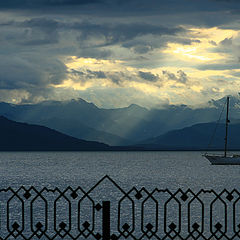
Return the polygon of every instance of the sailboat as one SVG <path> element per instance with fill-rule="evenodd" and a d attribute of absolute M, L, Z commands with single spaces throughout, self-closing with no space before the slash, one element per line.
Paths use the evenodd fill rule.
<path fill-rule="evenodd" d="M 227 97 L 227 108 L 226 115 L 225 132 L 225 139 L 224 154 L 222 155 L 216 155 L 206 154 L 202 155 L 210 161 L 212 165 L 240 165 L 240 155 L 231 154 L 233 155 L 231 155 L 227 153 L 228 135 L 228 126 L 230 122 L 229 119 L 229 97 Z"/>

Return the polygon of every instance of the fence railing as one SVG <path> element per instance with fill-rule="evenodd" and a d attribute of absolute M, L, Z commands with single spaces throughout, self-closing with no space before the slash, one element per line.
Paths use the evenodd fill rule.
<path fill-rule="evenodd" d="M 72 240 L 79 239 L 115 240 L 120 239 L 240 239 L 240 193 L 236 190 L 228 191 L 225 189 L 218 193 L 213 190 L 201 190 L 194 192 L 188 188 L 187 192 L 180 189 L 174 192 L 167 189 L 155 189 L 149 192 L 145 187 L 138 189 L 134 187 L 127 191 L 125 191 L 114 181 L 110 177 L 105 176 L 90 189 L 87 192 L 80 187 L 74 188 L 68 187 L 62 191 L 59 188 L 49 189 L 45 187 L 40 190 L 34 187 L 27 188 L 23 186 L 16 190 L 10 187 L 9 188 L 0 190 L 0 240 L 11 239 L 68 239 Z"/>

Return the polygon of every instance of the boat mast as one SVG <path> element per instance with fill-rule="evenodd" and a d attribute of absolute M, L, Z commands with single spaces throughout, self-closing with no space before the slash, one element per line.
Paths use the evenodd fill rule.
<path fill-rule="evenodd" d="M 227 148 L 228 138 L 227 140 L 228 134 L 228 126 L 229 122 L 230 122 L 228 118 L 229 112 L 229 97 L 227 97 L 227 108 L 226 119 L 226 123 L 225 127 L 226 127 L 225 139 L 225 143 L 224 156 L 225 158 L 227 155 Z"/>

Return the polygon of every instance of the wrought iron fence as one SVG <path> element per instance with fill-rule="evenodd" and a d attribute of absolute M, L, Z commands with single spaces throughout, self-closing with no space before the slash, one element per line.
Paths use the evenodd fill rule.
<path fill-rule="evenodd" d="M 190 190 L 184 191 L 180 189 L 174 192 L 167 189 L 155 189 L 150 192 L 145 188 L 138 189 L 134 187 L 128 191 L 124 191 L 118 184 L 109 177 L 105 176 L 90 189 L 87 192 L 80 187 L 74 188 L 68 187 L 64 190 L 43 188 L 39 190 L 34 187 L 27 188 L 23 186 L 15 191 L 12 187 L 0 190 L 0 240 L 11 239 L 68 239 L 72 240 L 79 239 L 115 240 L 122 239 L 240 239 L 240 193 L 236 190 L 228 191 L 225 189 L 218 193 L 213 190 L 204 190 L 202 189 L 197 192 Z"/>

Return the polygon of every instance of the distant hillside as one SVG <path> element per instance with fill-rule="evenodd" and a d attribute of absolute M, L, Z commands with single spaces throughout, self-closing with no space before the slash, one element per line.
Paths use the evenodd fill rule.
<path fill-rule="evenodd" d="M 0 116 L 0 151 L 55 151 L 69 151 L 100 150 L 106 150 L 110 147 L 104 144 L 96 142 L 92 142 L 76 139 L 78 138 L 71 137 L 54 130 L 42 126 L 34 125 L 12 121 L 4 117 Z"/>
<path fill-rule="evenodd" d="M 106 144 L 114 146 L 119 145 L 129 145 L 133 143 L 129 140 L 107 132 L 96 130 L 83 123 L 78 121 L 74 119 L 70 119 L 64 118 L 65 119 L 57 118 L 51 118 L 47 119 L 43 119 L 38 122 L 39 121 L 34 121 L 36 124 L 43 125 L 61 132 L 70 136 L 83 139 L 89 141 L 93 141 L 102 142 Z"/>
<path fill-rule="evenodd" d="M 216 123 L 205 123 L 201 124 L 197 124 L 192 126 L 177 130 L 170 131 L 158 137 L 146 140 L 142 142 L 138 145 L 146 147 L 145 148 L 149 149 L 153 149 L 176 150 L 206 150 L 216 127 Z M 229 132 L 228 145 L 229 149 L 240 150 L 240 124 L 230 124 L 229 128 Z M 225 124 L 219 124 L 217 128 L 213 139 L 210 146 L 209 145 L 209 150 L 224 149 L 225 128 Z"/>
<path fill-rule="evenodd" d="M 113 146 L 118 145 L 132 145 L 149 138 L 153 138 L 175 129 L 179 129 L 199 123 L 216 121 L 221 113 L 226 97 L 215 101 L 213 100 L 206 103 L 205 107 L 194 109 L 185 105 L 169 105 L 162 109 L 147 109 L 134 104 L 124 108 L 108 109 L 99 108 L 93 104 L 80 99 L 65 101 L 48 101 L 35 104 L 26 104 L 20 105 L 4 103 L 0 103 L 0 114 L 10 119 L 15 121 L 41 125 L 48 127 L 80 139 L 103 142 Z M 230 97 L 230 119 L 240 119 L 240 103 L 239 98 Z"/>

